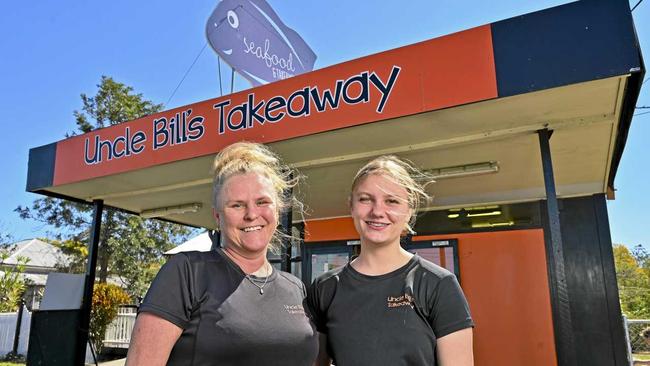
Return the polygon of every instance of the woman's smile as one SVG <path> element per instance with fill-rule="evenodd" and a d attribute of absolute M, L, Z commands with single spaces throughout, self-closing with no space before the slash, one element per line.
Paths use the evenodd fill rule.
<path fill-rule="evenodd" d="M 259 225 L 257 226 L 246 227 L 240 230 L 247 232 L 252 232 L 261 230 L 264 227 Z"/>
<path fill-rule="evenodd" d="M 378 222 L 372 221 L 366 221 L 366 223 L 370 228 L 378 230 L 382 230 L 389 226 L 391 224 Z"/>

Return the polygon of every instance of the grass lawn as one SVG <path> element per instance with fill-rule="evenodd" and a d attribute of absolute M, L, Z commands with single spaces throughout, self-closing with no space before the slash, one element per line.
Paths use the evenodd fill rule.
<path fill-rule="evenodd" d="M 636 353 L 632 355 L 634 360 L 646 361 L 650 361 L 650 353 Z M 1 363 L 0 366 L 3 366 Z"/>
<path fill-rule="evenodd" d="M 24 363 L 16 363 L 10 362 L 0 361 L 0 366 L 23 366 L 26 364 Z"/>

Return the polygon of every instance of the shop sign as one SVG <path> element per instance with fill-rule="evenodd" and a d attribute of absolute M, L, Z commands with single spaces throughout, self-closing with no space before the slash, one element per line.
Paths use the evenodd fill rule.
<path fill-rule="evenodd" d="M 312 70 L 316 59 L 316 55 L 298 33 L 286 26 L 266 1 L 262 0 L 222 0 L 217 6 L 209 18 L 206 27 L 206 35 L 209 43 L 215 52 L 236 71 L 255 86 L 266 84 L 273 81 L 285 79 Z"/>

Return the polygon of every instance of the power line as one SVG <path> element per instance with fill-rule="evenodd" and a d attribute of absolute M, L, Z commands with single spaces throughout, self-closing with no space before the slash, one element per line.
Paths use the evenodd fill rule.
<path fill-rule="evenodd" d="M 635 10 L 638 5 L 642 3 L 643 0 L 639 0 L 635 6 L 631 9 L 631 12 Z"/>
<path fill-rule="evenodd" d="M 650 109 L 650 106 L 636 106 L 638 107 L 634 107 L 637 109 Z"/>
<path fill-rule="evenodd" d="M 167 106 L 189 73 L 209 43 L 206 40 L 206 42 L 197 55 L 192 63 L 186 71 L 182 78 L 174 90 L 165 104 L 165 106 Z"/>
<path fill-rule="evenodd" d="M 650 114 L 650 111 L 646 112 L 645 112 L 634 114 L 633 117 L 639 116 L 647 114 Z"/>

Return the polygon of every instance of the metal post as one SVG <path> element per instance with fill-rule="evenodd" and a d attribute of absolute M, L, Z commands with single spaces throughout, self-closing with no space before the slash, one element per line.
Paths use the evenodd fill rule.
<path fill-rule="evenodd" d="M 220 232 L 217 230 L 208 230 L 208 234 L 212 244 L 211 245 L 211 251 L 214 251 L 220 248 L 221 248 L 220 237 Z"/>
<path fill-rule="evenodd" d="M 551 256 L 552 260 L 549 266 L 552 280 L 550 286 L 554 288 L 550 291 L 555 294 L 555 304 L 553 316 L 558 320 L 554 324 L 559 325 L 559 329 L 555 329 L 555 333 L 558 356 L 558 364 L 562 366 L 577 366 L 577 360 L 571 314 L 569 294 L 568 292 L 565 272 L 564 251 L 561 232 L 558 203 L 556 194 L 552 162 L 549 142 L 552 131 L 547 129 L 537 130 L 539 140 L 546 195 L 546 201 L 549 230 L 549 238 Z"/>
<path fill-rule="evenodd" d="M 232 94 L 234 90 L 235 71 L 234 67 L 233 69 L 232 67 L 231 78 L 231 88 L 230 93 Z"/>
<path fill-rule="evenodd" d="M 631 366 L 633 366 L 633 360 L 631 342 L 629 334 L 628 321 L 627 317 L 624 314 L 622 317 L 623 326 L 625 333 L 625 340 L 627 351 L 627 355 L 626 353 L 628 364 Z"/>
<path fill-rule="evenodd" d="M 24 299 L 21 299 L 19 303 L 19 307 L 18 311 L 15 331 L 13 345 L 11 354 L 15 355 L 14 356 L 18 354 L 18 350 L 20 335 L 22 320 L 23 312 L 25 304 Z"/>
<path fill-rule="evenodd" d="M 291 257 L 292 249 L 291 251 L 292 242 L 291 238 L 292 232 L 292 208 L 293 207 L 289 206 L 286 212 L 282 215 L 280 219 L 283 233 L 286 235 L 282 238 L 281 257 L 281 270 L 286 272 L 291 273 Z M 286 197 L 292 197 L 293 193 L 293 189 L 291 187 L 285 194 Z M 294 175 L 290 175 L 290 179 L 292 179 Z"/>
<path fill-rule="evenodd" d="M 220 58 L 218 55 L 218 68 L 219 80 L 219 84 L 220 96 L 223 96 L 222 80 L 221 73 L 221 65 Z"/>
<path fill-rule="evenodd" d="M 88 258 L 81 310 L 80 319 L 80 325 L 78 331 L 78 336 L 76 346 L 75 365 L 83 365 L 85 362 L 85 353 L 88 340 L 93 291 L 97 261 L 98 247 L 100 239 L 101 220 L 103 211 L 103 200 L 93 200 L 94 209 L 93 216 L 92 229 L 90 237 Z"/>

